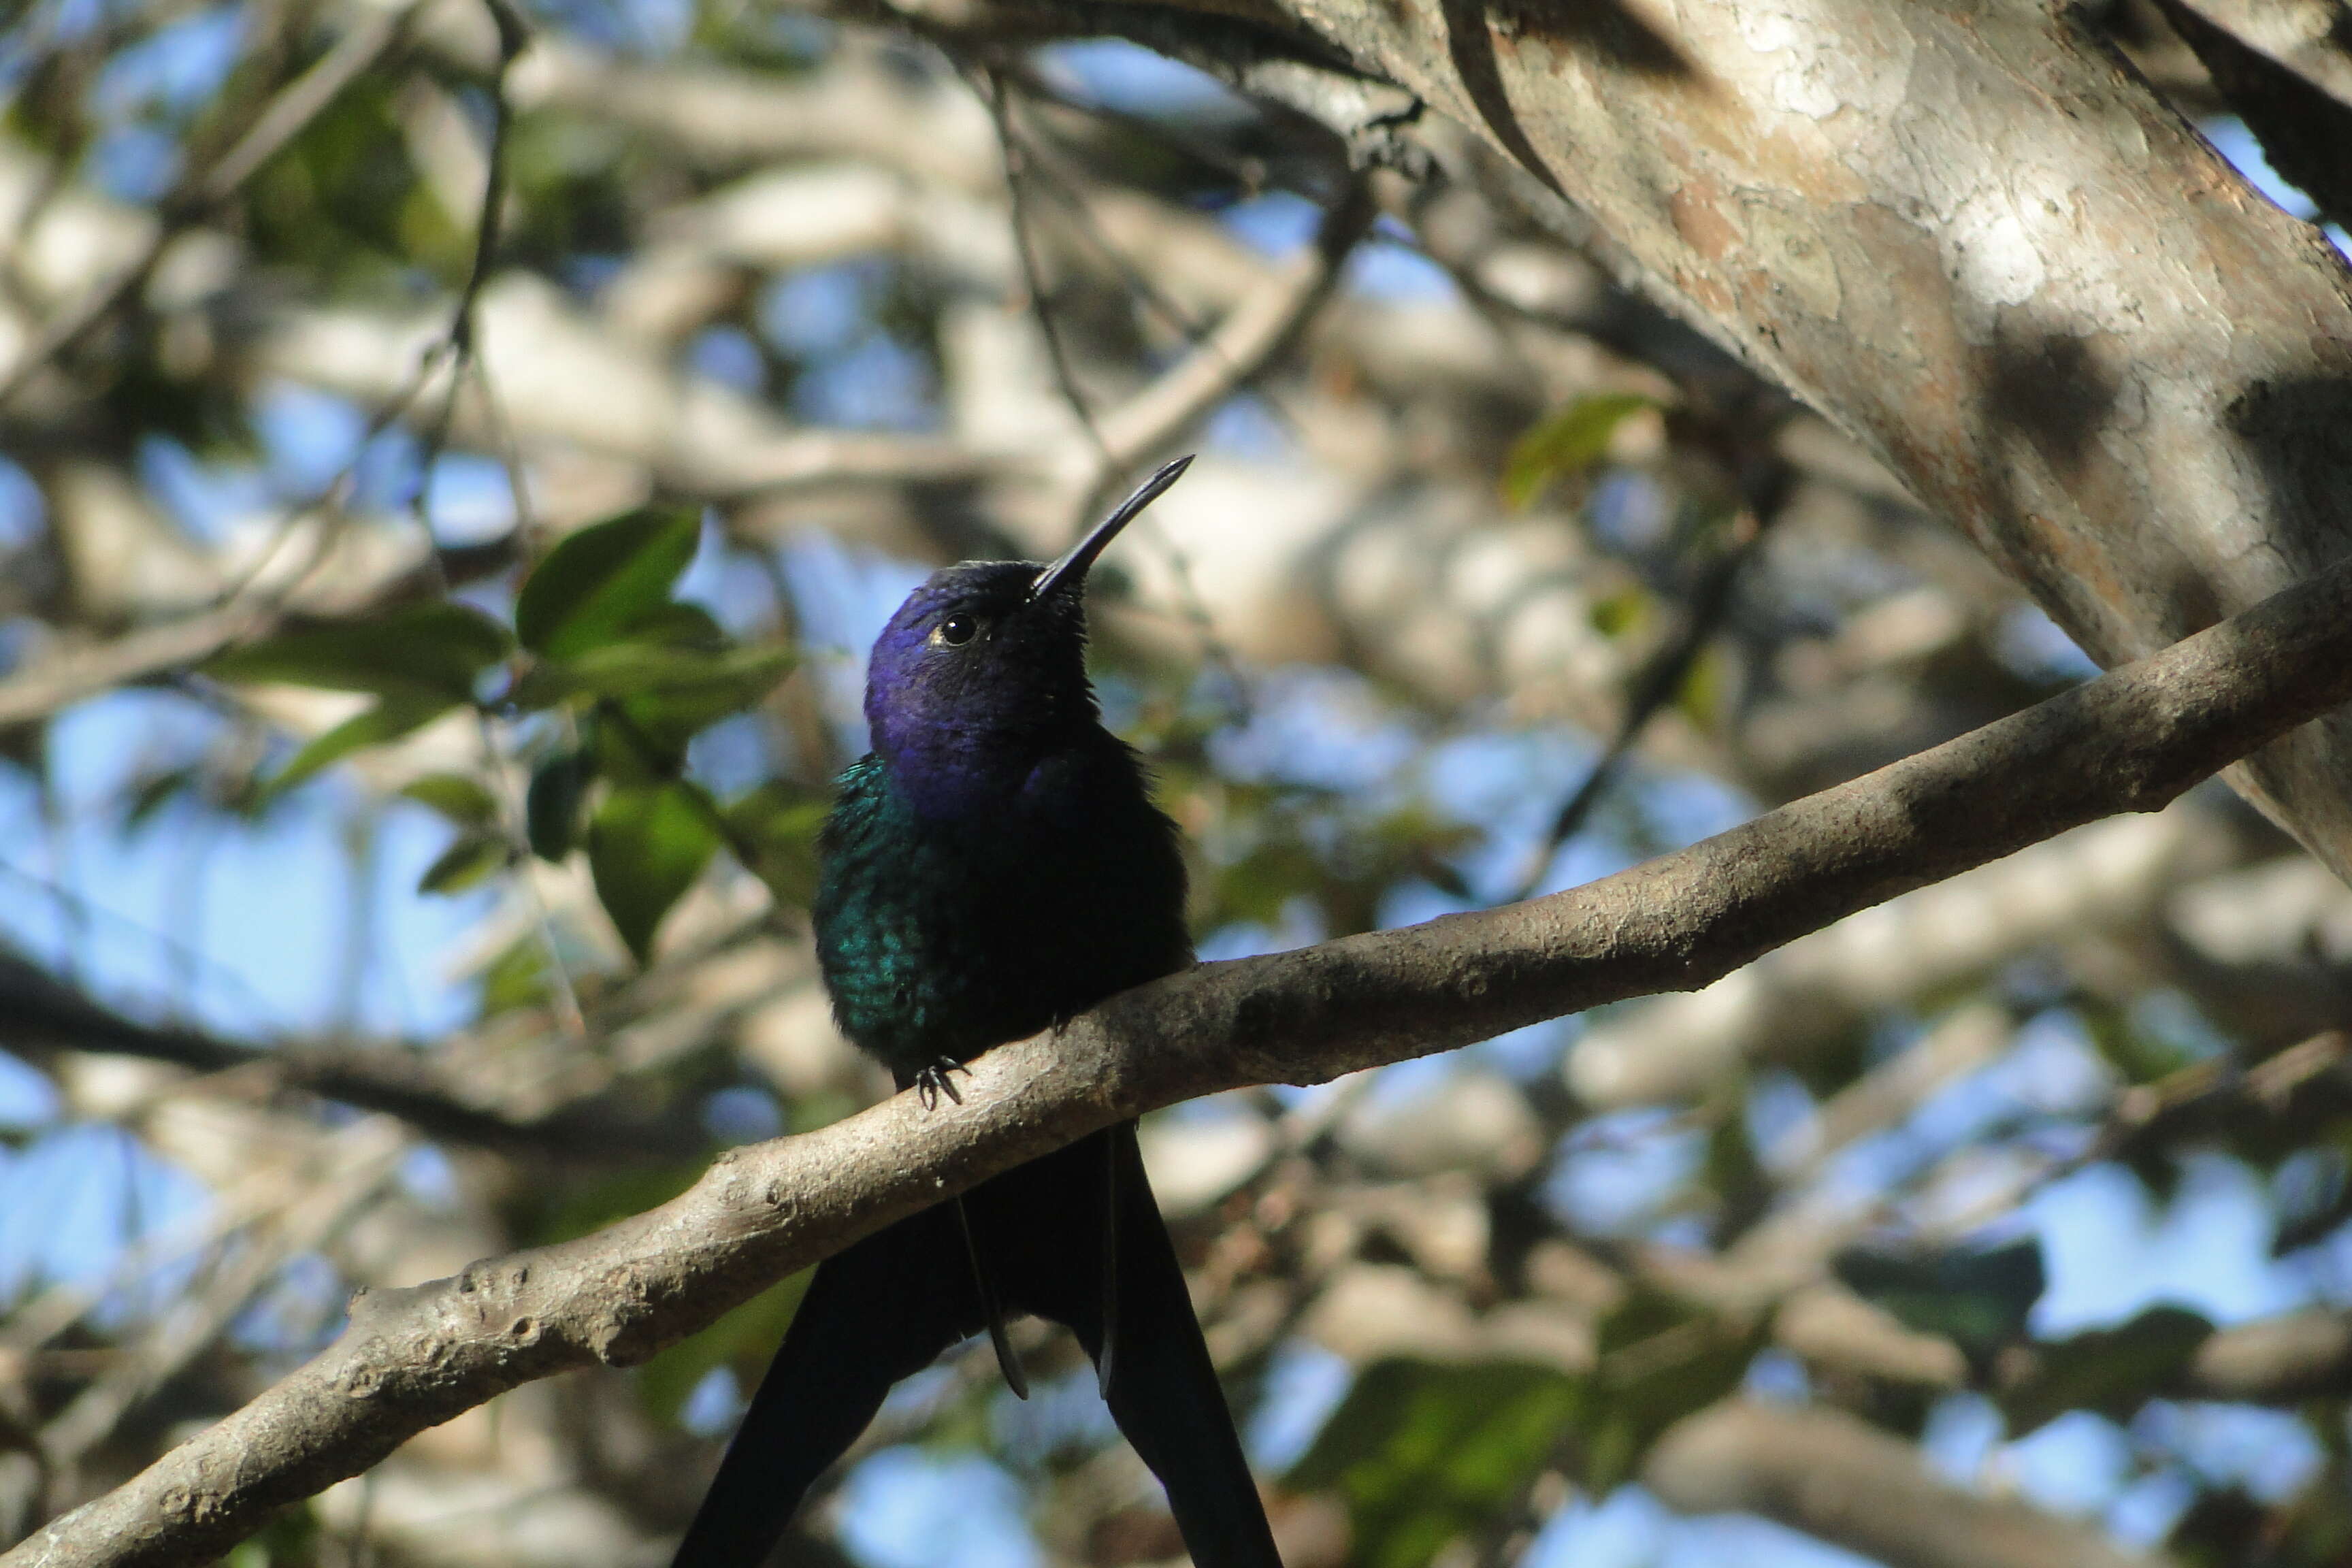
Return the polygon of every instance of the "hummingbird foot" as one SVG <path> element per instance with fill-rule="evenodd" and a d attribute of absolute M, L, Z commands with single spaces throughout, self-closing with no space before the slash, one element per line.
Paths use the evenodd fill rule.
<path fill-rule="evenodd" d="M 921 1068 L 914 1075 L 914 1083 L 921 1106 L 927 1113 L 935 1110 L 942 1095 L 957 1105 L 962 1105 L 962 1095 L 952 1080 L 952 1074 L 962 1073 L 969 1076 L 971 1070 L 967 1065 L 951 1058 L 942 1056 Z"/>

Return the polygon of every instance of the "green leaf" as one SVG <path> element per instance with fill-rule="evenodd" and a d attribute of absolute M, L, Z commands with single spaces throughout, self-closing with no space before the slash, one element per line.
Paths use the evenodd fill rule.
<path fill-rule="evenodd" d="M 203 781 L 201 770 L 192 765 L 176 767 L 145 776 L 137 783 L 126 809 L 124 824 L 125 829 L 136 831 L 183 794 L 194 792 Z"/>
<path fill-rule="evenodd" d="M 491 826 L 498 818 L 498 804 L 488 790 L 477 780 L 458 774 L 444 773 L 421 776 L 402 788 L 398 794 L 427 806 L 459 827 L 478 828 Z"/>
<path fill-rule="evenodd" d="M 685 765 L 687 747 L 694 736 L 715 722 L 749 709 L 775 686 L 790 669 L 794 657 L 788 648 L 741 649 L 716 657 L 654 649 L 655 658 L 672 662 L 659 680 L 641 683 L 634 695 L 598 697 L 589 717 L 594 719 L 594 770 L 615 784 L 650 783 L 676 776 Z"/>
<path fill-rule="evenodd" d="M 205 675 L 234 682 L 275 682 L 377 694 L 387 699 L 438 695 L 446 705 L 469 700 L 481 671 L 509 656 L 512 642 L 504 626 L 468 606 L 451 602 L 404 605 L 379 615 L 352 620 L 312 624 L 279 632 L 258 642 L 226 650 L 199 667 Z"/>
<path fill-rule="evenodd" d="M 585 747 L 559 752 L 541 762 L 532 774 L 526 795 L 526 837 L 533 854 L 551 863 L 562 863 L 578 841 L 580 815 L 588 785 L 593 776 L 593 763 Z"/>
<path fill-rule="evenodd" d="M 488 1017 L 520 1007 L 536 1006 L 547 1000 L 551 993 L 550 973 L 544 939 L 538 931 L 531 931 L 509 943 L 479 970 L 478 978 L 482 1016 Z"/>
<path fill-rule="evenodd" d="M 574 1180 L 559 1185 L 533 1186 L 514 1194 L 520 1215 L 519 1242 L 532 1247 L 551 1246 L 585 1237 L 622 1218 L 655 1208 L 687 1191 L 707 1170 L 706 1157 L 674 1163 L 596 1167 Z"/>
<path fill-rule="evenodd" d="M 420 879 L 416 889 L 421 893 L 451 895 L 473 888 L 506 868 L 512 860 L 512 847 L 500 834 L 476 829 L 460 835 L 428 868 Z"/>
<path fill-rule="evenodd" d="M 709 801 L 691 784 L 670 782 L 613 789 L 591 818 L 588 844 L 590 866 L 599 898 L 639 964 L 648 962 L 655 933 L 663 917 L 698 877 L 720 844 Z"/>
<path fill-rule="evenodd" d="M 746 650 L 728 669 L 713 671 L 706 680 L 675 686 L 624 700 L 615 706 L 638 738 L 650 741 L 658 755 L 671 760 L 666 764 L 671 773 L 682 764 L 688 742 L 709 726 L 755 707 L 788 674 L 793 657 L 783 650 Z"/>
<path fill-rule="evenodd" d="M 1582 1484 L 1598 1496 L 1633 1477 L 1652 1443 L 1673 1423 L 1728 1395 L 1738 1386 L 1765 1340 L 1769 1325 L 1761 1314 L 1744 1326 L 1710 1309 L 1695 1307 L 1664 1294 L 1637 1290 L 1605 1317 L 1599 1327 L 1597 1367 L 1579 1382 L 1583 1399 L 1576 1419 L 1583 1460 Z"/>
<path fill-rule="evenodd" d="M 1601 598 L 1591 605 L 1588 613 L 1591 624 L 1605 637 L 1615 639 L 1645 625 L 1652 613 L 1652 600 L 1646 590 L 1635 585 Z"/>
<path fill-rule="evenodd" d="M 648 506 L 580 530 L 564 539 L 537 565 L 522 586 L 516 604 L 516 627 L 523 647 L 546 658 L 570 658 L 617 638 L 667 605 L 670 592 L 698 550 L 700 518 L 690 509 Z"/>
<path fill-rule="evenodd" d="M 1838 1278 L 1855 1292 L 1889 1311 L 1909 1328 L 1950 1338 L 1979 1366 L 1995 1352 L 2022 1335 L 2028 1315 L 2046 1286 L 2039 1243 L 2030 1239 L 1990 1249 L 1963 1248 L 1920 1257 L 1904 1257 L 1853 1250 L 1840 1254 L 1832 1266 Z"/>
<path fill-rule="evenodd" d="M 2021 1437 L 2070 1409 L 2085 1409 L 2123 1421 L 2174 1379 L 2213 1331 L 2213 1324 L 2195 1312 L 2170 1305 L 2148 1309 L 2116 1329 L 2090 1331 L 2035 1348 L 2032 1371 L 2018 1384 L 2001 1394 L 1999 1402 L 2011 1421 L 2011 1437 Z"/>
<path fill-rule="evenodd" d="M 534 666 L 516 685 L 510 700 L 526 710 L 544 709 L 566 700 L 657 697 L 710 713 L 697 728 L 757 702 L 790 672 L 796 657 L 786 647 L 747 647 L 713 651 L 632 639 L 599 646 L 569 658 L 550 658 Z"/>
<path fill-rule="evenodd" d="M 1675 706 L 1702 734 L 1714 735 L 1721 732 L 1723 716 L 1728 705 L 1732 676 L 1727 660 L 1713 647 L 1702 649 L 1693 660 L 1675 698 Z"/>
<path fill-rule="evenodd" d="M 1500 487 L 1507 503 L 1516 510 L 1532 504 L 1554 479 L 1580 474 L 1601 459 L 1619 425 L 1631 415 L 1657 405 L 1654 399 L 1638 394 L 1597 394 L 1573 402 L 1539 422 L 1515 443 L 1506 461 Z"/>
<path fill-rule="evenodd" d="M 630 625 L 629 640 L 657 643 L 664 646 L 713 652 L 723 651 L 730 646 L 730 638 L 708 611 L 698 605 L 669 600 Z"/>
<path fill-rule="evenodd" d="M 253 1535 L 238 1544 L 222 1560 L 226 1568 L 300 1568 L 321 1562 L 319 1522 L 309 1503 L 304 1502 L 274 1513 Z"/>
<path fill-rule="evenodd" d="M 265 795 L 274 797 L 301 783 L 344 756 L 362 748 L 400 739 L 458 706 L 458 702 L 436 692 L 410 690 L 389 692 L 375 705 L 306 743 L 268 783 Z"/>
<path fill-rule="evenodd" d="M 1352 1528 L 1351 1563 L 1362 1568 L 1423 1568 L 1454 1540 L 1478 1529 L 1549 1462 L 1578 1405 L 1575 1381 L 1553 1368 L 1504 1362 L 1455 1365 L 1392 1358 L 1367 1367 L 1286 1483 L 1296 1491 L 1336 1489 L 1347 1502 Z"/>
<path fill-rule="evenodd" d="M 762 879 L 782 904 L 804 910 L 814 897 L 818 871 L 817 837 L 830 806 L 824 799 L 780 781 L 771 781 L 727 805 L 725 814 L 735 838 L 753 854 L 758 863 L 749 868 Z"/>

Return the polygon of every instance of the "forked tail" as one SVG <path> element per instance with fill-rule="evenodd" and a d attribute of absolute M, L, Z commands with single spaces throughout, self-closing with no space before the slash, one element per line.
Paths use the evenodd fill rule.
<path fill-rule="evenodd" d="M 962 1208 L 943 1204 L 878 1233 L 822 1264 L 675 1558 L 675 1568 L 760 1568 L 812 1484 L 863 1432 L 894 1384 L 991 1321 L 982 1293 L 992 1283 L 1007 1307 L 1067 1324 L 1106 1375 L 1106 1395 L 1120 1428 L 1165 1486 L 1171 1509 L 1197 1568 L 1281 1568 L 1262 1507 L 1139 1157 L 1133 1123 L 1125 1123 L 1000 1176 L 966 1194 Z"/>

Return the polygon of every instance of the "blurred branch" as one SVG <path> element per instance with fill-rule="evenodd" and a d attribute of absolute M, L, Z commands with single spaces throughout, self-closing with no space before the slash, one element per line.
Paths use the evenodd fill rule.
<path fill-rule="evenodd" d="M 1237 303 L 1213 333 L 1158 379 L 1092 423 L 1098 431 L 1097 447 L 1068 487 L 1069 502 L 1059 509 L 1059 540 L 1073 540 L 1135 468 L 1247 384 L 1301 334 L 1338 282 L 1348 256 L 1369 229 L 1378 211 L 1366 182 L 1356 181 L 1324 212 L 1313 245 L 1254 294 Z"/>
<path fill-rule="evenodd" d="M 588 1107 L 573 1107 L 538 1121 L 524 1121 L 472 1102 L 464 1086 L 429 1055 L 394 1044 L 371 1048 L 285 1047 L 261 1049 L 233 1044 L 193 1029 L 141 1024 L 107 1010 L 26 960 L 0 953 L 0 1013 L 9 1049 L 36 1060 L 44 1051 L 78 1051 L 132 1056 L 208 1074 L 241 1074 L 265 1084 L 394 1116 L 431 1137 L 464 1145 L 543 1155 L 677 1159 L 706 1146 L 699 1127 L 628 1121 Z"/>
<path fill-rule="evenodd" d="M 2292 1405 L 2320 1398 L 2337 1398 L 2352 1391 L 2352 1313 L 2316 1307 L 2220 1330 L 2201 1343 L 2190 1363 L 2179 1391 L 2193 1396 L 2218 1400 Z"/>
<path fill-rule="evenodd" d="M 217 606 L 183 620 L 138 630 L 109 643 L 55 655 L 0 683 L 0 729 L 37 720 L 90 696 L 194 663 L 268 626 L 334 548 L 357 470 L 370 446 L 415 403 L 445 360 L 448 365 L 447 392 L 427 447 L 428 462 L 443 442 L 468 366 L 478 367 L 478 307 L 497 245 L 509 117 L 503 81 L 527 36 L 502 0 L 491 0 L 500 39 L 496 118 L 471 265 L 445 332 L 425 349 L 360 433 L 350 460 L 323 486 L 312 506 L 289 505 L 273 536 Z M 333 91 L 313 82 L 336 57 L 333 52 L 294 85 L 315 84 L 298 104 L 312 117 L 332 100 Z M 397 568 L 369 586 L 362 599 L 395 597 L 410 584 L 412 571 Z M 328 514 L 310 530 L 295 563 L 288 567 L 277 558 L 310 515 L 314 505 Z M 421 556 L 422 569 L 435 580 L 447 575 L 427 526 Z M 421 0 L 408 0 L 393 36 L 377 39 L 359 68 L 382 57 Z M 287 118 L 282 101 L 268 111 L 255 133 Z M 135 265 L 140 275 L 152 266 L 171 231 Z M 252 171 L 236 162 L 236 150 L 224 162 L 240 181 Z M 349 82 L 348 74 L 329 79 L 334 91 Z M 0 383 L 0 404 L 4 404 L 14 383 Z M 362 37 L 356 31 L 338 49 Z"/>
<path fill-rule="evenodd" d="M 140 629 L 111 641 L 55 653 L 0 683 L 0 728 L 33 721 L 85 699 L 194 662 L 259 628 L 270 615 L 263 605 L 242 598 L 187 618 Z"/>
<path fill-rule="evenodd" d="M 1816 932 L 1711 986 L 1594 1022 L 1570 1050 L 1563 1073 L 1577 1100 L 1592 1108 L 1658 1103 L 1704 1092 L 1743 1061 L 1770 1057 L 1788 1061 L 1822 1047 L 1881 1007 L 1903 1005 L 1939 986 L 1954 984 L 2020 953 L 2123 925 L 2156 909 L 2179 861 L 2200 843 L 2200 814 L 2186 805 L 2155 817 L 2105 822 L 2042 844 L 2000 864 L 1981 867 Z"/>
<path fill-rule="evenodd" d="M 308 127 L 354 80 L 381 62 L 403 39 L 424 0 L 401 0 L 395 5 L 364 10 L 331 49 L 267 104 L 247 131 L 211 167 L 193 176 L 158 205 L 159 220 L 144 248 L 116 274 L 50 319 L 0 376 L 0 408 L 11 401 L 52 358 L 71 349 L 123 305 L 147 277 L 173 239 L 226 199 Z"/>
<path fill-rule="evenodd" d="M 334 552 L 358 469 L 371 445 L 421 396 L 450 344 L 446 338 L 425 353 L 360 434 L 351 458 L 311 503 L 288 505 L 275 532 L 217 605 L 187 617 L 133 631 L 109 642 L 53 654 L 0 683 L 0 729 L 41 720 L 72 704 L 118 687 L 143 682 L 201 661 L 231 644 L 268 631 L 289 607 L 314 607 L 338 614 L 359 614 L 409 593 L 421 576 L 437 585 L 449 575 L 448 559 L 463 553 L 474 573 L 494 570 L 510 557 L 512 542 L 501 541 L 457 552 L 438 552 L 428 538 L 415 557 L 378 567 L 372 580 L 328 595 L 330 603 L 314 606 L 299 604 L 305 584 Z M 288 563 L 278 555 L 299 532 L 302 549 Z"/>
<path fill-rule="evenodd" d="M 1206 1092 L 1268 1081 L 1316 1082 L 1382 1062 L 1425 1055 L 1612 1000 L 1701 984 L 1829 921 L 2111 811 L 2153 809 L 2250 749 L 2352 698 L 2352 564 L 2303 584 L 2178 645 L 1968 736 L 1615 877 L 1540 900 L 1194 970 L 1115 997 L 1058 1032 L 999 1047 L 976 1060 L 961 1108 L 930 1116 L 908 1094 L 814 1132 L 730 1151 L 682 1197 L 590 1237 L 473 1265 L 454 1279 L 355 1299 L 348 1329 L 332 1348 L 122 1486 L 51 1523 L 0 1561 L 16 1568 L 195 1563 L 214 1556 L 278 1507 L 366 1468 L 410 1436 L 519 1384 L 598 1362 L 634 1364 L 780 1278 L 950 1194 L 1116 1121 Z"/>
<path fill-rule="evenodd" d="M 1067 347 L 1059 330 L 1037 252 L 1026 195 L 1027 144 L 1014 126 L 1010 93 L 1002 73 L 985 69 L 976 73 L 975 88 L 989 107 L 997 133 L 1009 207 L 1009 224 L 1032 316 L 1045 342 L 1056 388 L 1098 457 L 1108 457 L 1104 436 L 1077 381 Z"/>
<path fill-rule="evenodd" d="M 2352 1107 L 2352 1037 L 2340 1030 L 2326 1030 L 2248 1067 L 2227 1054 L 2196 1062 L 2152 1083 L 2135 1085 L 2125 1092 L 2086 1159 L 2129 1159 L 2145 1155 L 2187 1136 L 2207 1133 L 2253 1114 L 2277 1121 L 2323 1121 Z"/>
<path fill-rule="evenodd" d="M 2087 1165 L 2123 1158 L 2160 1156 L 2187 1139 L 2224 1134 L 2252 1120 L 2330 1124 L 2352 1103 L 2352 1037 L 2329 1030 L 2242 1070 L 2227 1058 L 2211 1058 L 2122 1093 L 2107 1119 L 2079 1153 L 2036 1166 L 2017 1184 L 2035 1187 Z M 2217 1330 L 2163 1391 L 2188 1397 L 2290 1405 L 2352 1391 L 2352 1312 L 2314 1308 Z M 1780 1342 L 1810 1362 L 1898 1381 L 1959 1387 L 1966 1362 L 1957 1343 L 1936 1333 L 1904 1328 L 1833 1284 L 1801 1287 L 1780 1308 L 1774 1325 Z M 1965 1009 L 1928 1039 L 1872 1074 L 1873 1079 L 1917 1060 L 1917 1071 L 1940 1073 L 1984 1062 L 2007 1034 L 2004 1021 L 1989 1007 Z M 1753 1310 L 1758 1279 L 1738 1279 L 1739 1266 L 1727 1257 L 1693 1268 L 1662 1262 L 1653 1279 L 1730 1310 Z M 1872 1080 L 1865 1077 L 1832 1105 L 1860 1094 Z M 1851 1237 L 1832 1236 L 1817 1250 L 1822 1256 Z M 2011 1369 L 2001 1373 L 2005 1385 L 2025 1375 Z"/>
<path fill-rule="evenodd" d="M 985 139 L 974 136 L 972 100 L 953 90 L 919 90 L 868 40 L 852 40 L 828 69 L 803 76 L 744 69 L 704 61 L 639 59 L 593 49 L 552 28 L 541 34 L 513 76 L 519 109 L 558 108 L 593 117 L 686 152 L 694 160 L 726 171 L 781 161 L 833 157 L 872 159 L 946 188 L 978 195 L 987 193 L 1001 173 Z"/>
<path fill-rule="evenodd" d="M 2168 1559 L 2127 1553 L 2111 1545 L 2095 1525 L 2061 1521 L 2014 1500 L 1980 1497 L 1932 1476 L 1913 1446 L 1844 1413 L 1822 1407 L 1791 1407 L 1737 1400 L 1704 1410 L 1670 1428 L 1643 1465 L 1642 1480 L 1669 1506 L 1689 1513 L 1750 1511 L 1879 1560 L 1893 1568 L 2155 1568 Z"/>
<path fill-rule="evenodd" d="M 496 380 L 518 436 L 536 445 L 581 447 L 644 466 L 656 486 L 719 503 L 776 491 L 842 485 L 964 483 L 1028 471 L 1035 463 L 1026 453 L 999 454 L 939 437 L 793 426 L 760 403 L 706 377 L 676 371 L 667 358 L 617 340 L 533 276 L 509 270 L 491 279 L 479 300 L 480 361 Z M 268 372 L 371 401 L 389 395 L 446 330 L 439 310 L 401 315 L 338 308 L 276 312 L 267 322 L 255 358 Z M 499 433 L 472 399 L 459 399 L 453 427 L 460 438 L 494 450 Z"/>

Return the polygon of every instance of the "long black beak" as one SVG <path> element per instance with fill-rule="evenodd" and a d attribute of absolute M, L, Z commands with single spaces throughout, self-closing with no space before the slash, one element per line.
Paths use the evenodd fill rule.
<path fill-rule="evenodd" d="M 1082 584 L 1092 564 L 1114 538 L 1154 500 L 1175 483 L 1193 461 L 1193 455 L 1188 453 L 1160 468 L 1063 556 L 1043 568 L 1033 582 L 1029 598 L 1034 603 L 1065 587 L 1074 588 Z"/>

